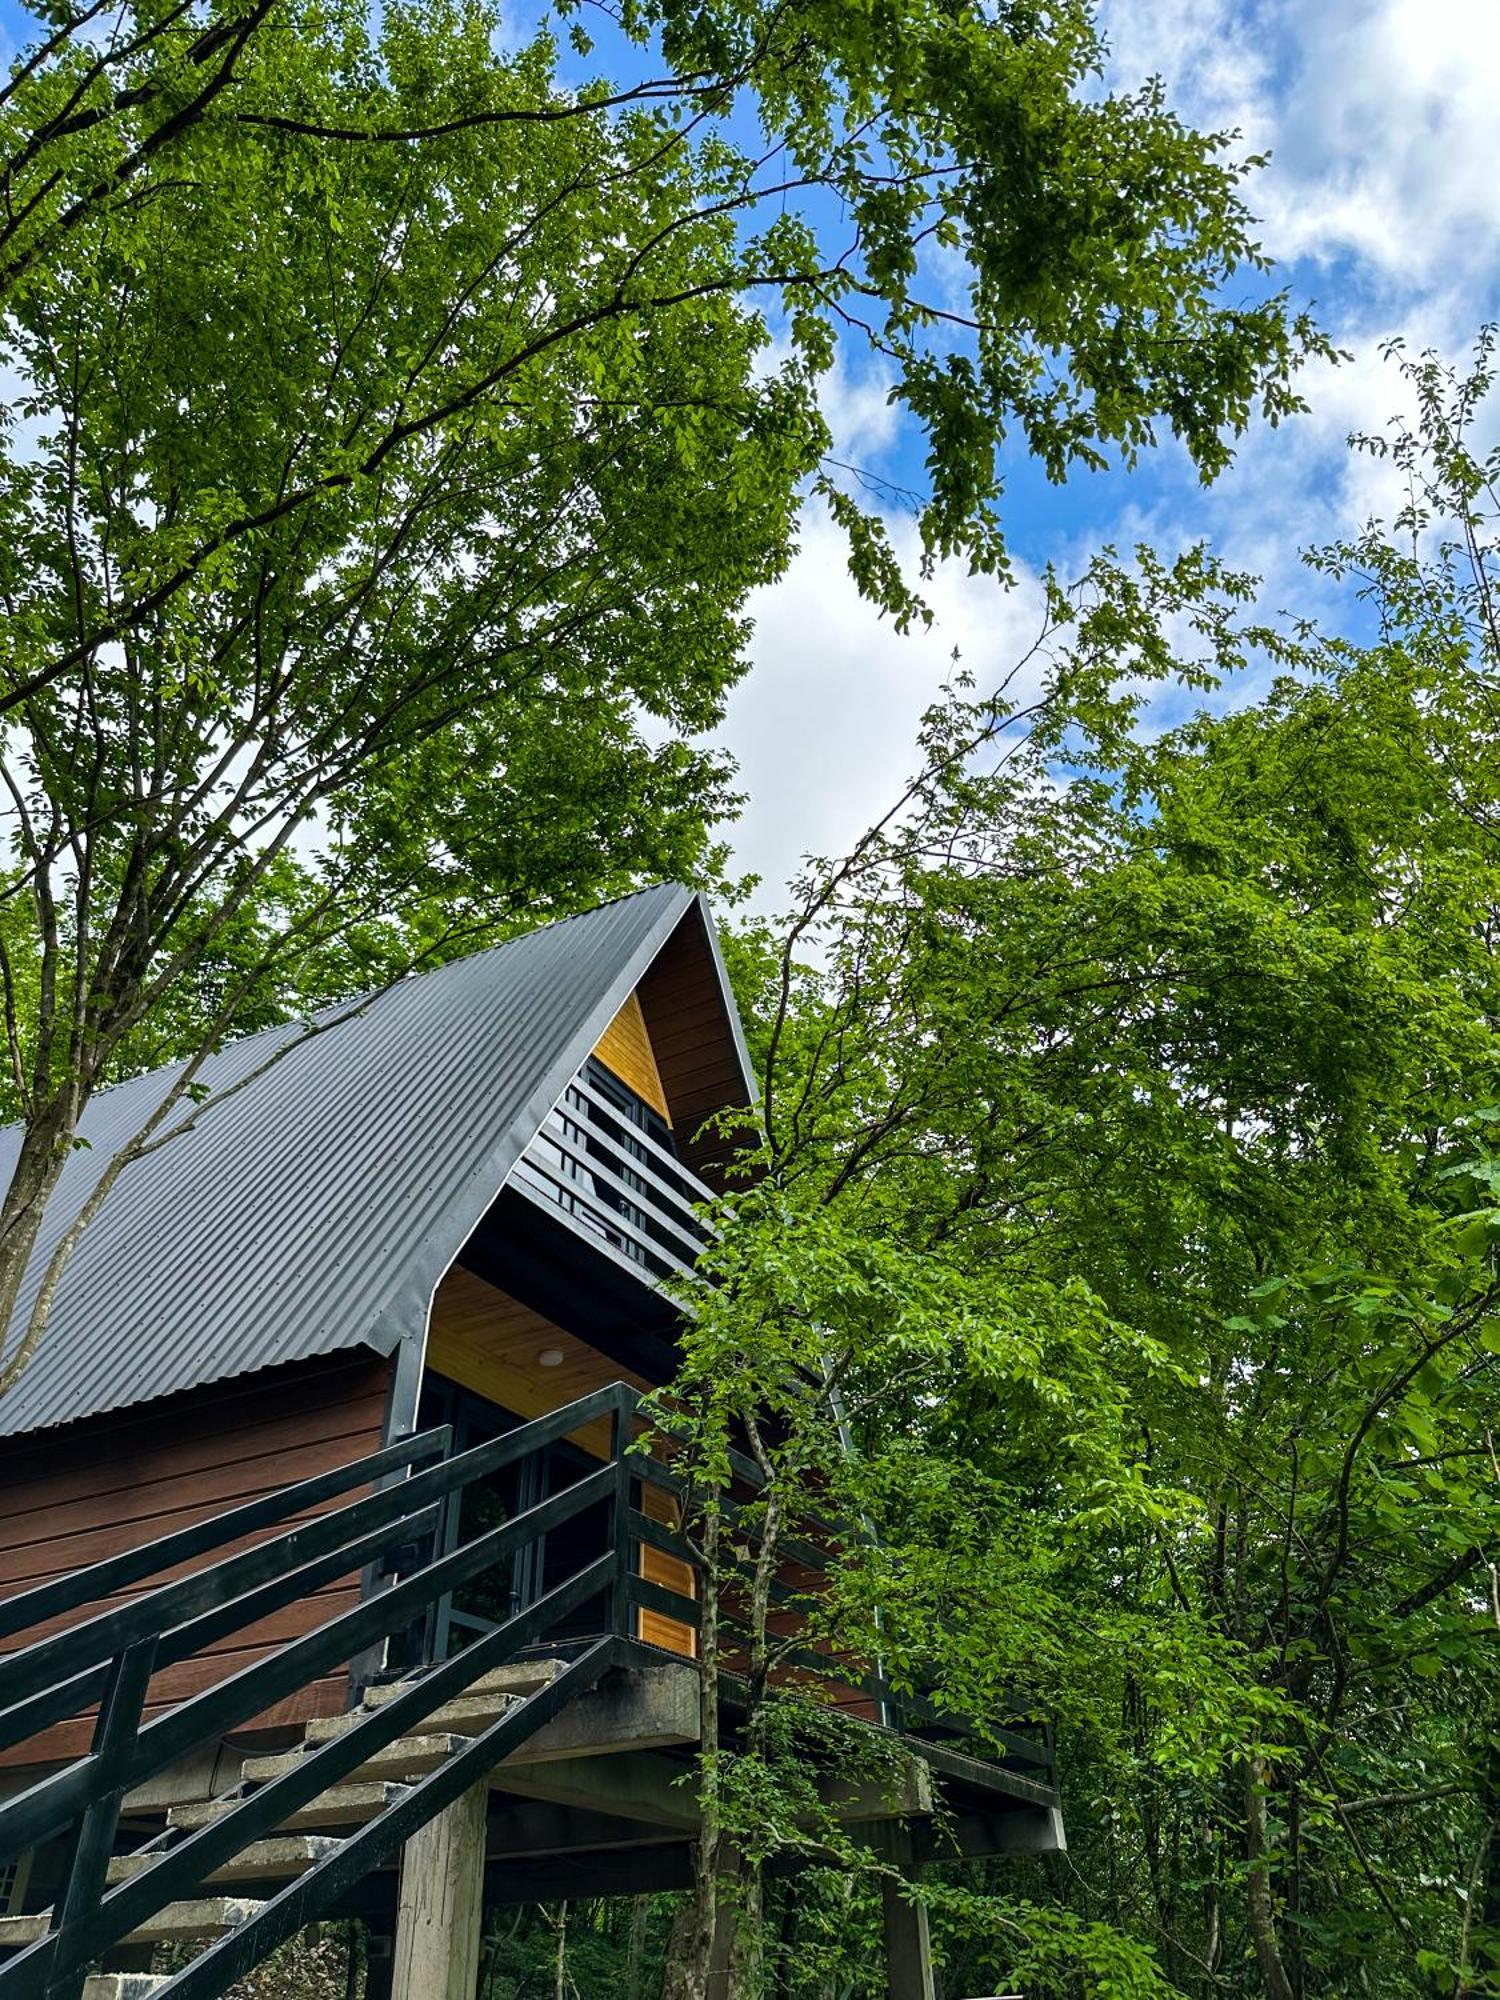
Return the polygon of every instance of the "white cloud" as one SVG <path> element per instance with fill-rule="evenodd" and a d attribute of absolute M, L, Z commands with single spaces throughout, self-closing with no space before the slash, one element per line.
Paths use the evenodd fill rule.
<path fill-rule="evenodd" d="M 1500 180 L 1494 158 L 1496 105 L 1500 100 L 1500 9 L 1493 0 L 1341 0 L 1339 5 L 1299 8 L 1289 16 L 1297 57 L 1294 81 L 1277 117 L 1279 157 L 1271 179 L 1280 201 L 1272 216 L 1275 247 L 1286 257 L 1355 254 L 1406 291 L 1456 267 L 1484 273 L 1500 243 Z"/>
<path fill-rule="evenodd" d="M 837 456 L 861 466 L 895 444 L 902 425 L 902 410 L 890 400 L 896 377 L 890 366 L 874 362 L 856 367 L 847 350 L 840 350 L 830 371 L 820 380 L 819 403 L 832 435 Z"/>
<path fill-rule="evenodd" d="M 1036 579 L 1021 574 L 1012 590 L 948 565 L 926 586 L 935 624 L 902 636 L 861 598 L 848 575 L 843 537 L 822 512 L 810 509 L 798 553 L 787 576 L 756 603 L 751 672 L 734 693 L 723 733 L 737 757 L 752 804 L 732 833 L 737 866 L 764 877 L 758 903 L 767 911 L 781 907 L 783 886 L 806 854 L 842 854 L 877 815 L 898 798 L 915 765 L 915 737 L 921 714 L 956 671 L 970 672 L 981 690 L 994 686 L 1035 641 L 1042 620 Z M 892 532 L 905 561 L 915 570 L 912 532 L 902 525 Z"/>
<path fill-rule="evenodd" d="M 1164 81 L 1170 106 L 1207 130 L 1239 130 L 1243 135 L 1245 151 L 1260 151 L 1272 136 L 1272 38 L 1265 30 L 1276 7 L 1263 5 L 1250 14 L 1234 0 L 1104 0 L 1100 19 L 1111 50 L 1107 84 L 1126 91 L 1157 75 Z"/>
<path fill-rule="evenodd" d="M 1317 294 L 1320 319 L 1352 362 L 1308 369 L 1302 383 L 1312 411 L 1278 430 L 1253 429 L 1231 471 L 1207 492 L 1193 483 L 1180 453 L 1167 447 L 1140 479 L 1078 489 L 1077 513 L 1052 550 L 1065 574 L 1075 573 L 1098 542 L 1148 540 L 1167 550 L 1205 536 L 1227 560 L 1267 578 L 1266 609 L 1330 610 L 1327 587 L 1300 568 L 1299 550 L 1349 534 L 1373 515 L 1390 519 L 1403 498 L 1394 466 L 1347 450 L 1349 432 L 1377 432 L 1410 411 L 1410 396 L 1380 346 L 1400 334 L 1413 352 L 1432 345 L 1461 364 L 1475 326 L 1494 313 L 1500 233 L 1500 174 L 1494 167 L 1496 106 L 1500 106 L 1500 0 L 1133 0 L 1102 0 L 1116 89 L 1161 74 L 1172 106 L 1200 127 L 1241 130 L 1243 152 L 1271 151 L 1273 164 L 1246 186 L 1246 199 L 1265 222 L 1260 235 L 1300 297 Z M 753 671 L 734 696 L 725 736 L 740 758 L 751 803 L 734 836 L 741 865 L 766 876 L 765 906 L 804 852 L 839 852 L 899 791 L 911 768 L 916 718 L 950 670 L 954 643 L 983 684 L 1027 647 L 1038 625 L 1034 580 L 1013 593 L 947 573 L 936 584 L 937 629 L 902 640 L 863 604 L 847 577 L 841 543 L 825 519 L 811 518 L 790 575 L 758 602 Z M 852 371 L 833 378 L 826 403 L 843 456 L 862 461 L 898 443 L 885 389 Z"/>
<path fill-rule="evenodd" d="M 1250 191 L 1269 249 L 1280 259 L 1358 259 L 1382 286 L 1403 294 L 1426 286 L 1457 263 L 1484 277 L 1500 241 L 1500 177 L 1494 170 L 1495 105 L 1500 99 L 1500 7 L 1490 0 L 1274 0 L 1108 0 L 1102 13 L 1112 48 L 1111 82 L 1124 87 L 1154 72 L 1165 79 L 1173 106 L 1196 123 L 1243 130 L 1246 151 L 1272 150 L 1272 164 Z"/>

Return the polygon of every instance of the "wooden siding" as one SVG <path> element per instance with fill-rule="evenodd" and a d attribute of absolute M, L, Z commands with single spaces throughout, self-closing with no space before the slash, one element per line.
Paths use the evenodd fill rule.
<path fill-rule="evenodd" d="M 7 1448 L 0 1470 L 0 1599 L 126 1550 L 293 1482 L 356 1459 L 380 1445 L 392 1363 L 365 1350 L 260 1373 L 33 1436 Z M 334 1583 L 157 1676 L 151 1686 L 147 1716 L 235 1672 L 275 1646 L 334 1616 L 359 1598 L 358 1575 Z M 84 1715 L 0 1755 L 0 1767 L 63 1759 L 87 1749 L 92 1721 Z M 313 1684 L 257 1721 L 256 1729 L 277 1727 L 343 1708 L 344 1676 L 338 1673 Z M 115 1599 L 102 1601 L 0 1642 L 0 1650 L 12 1650 L 107 1608 Z M 190 1563 L 125 1593 L 126 1598 L 195 1566 Z"/>
<path fill-rule="evenodd" d="M 456 1265 L 444 1278 L 434 1298 L 426 1360 L 427 1367 L 520 1417 L 533 1419 L 619 1379 L 644 1391 L 647 1381 L 470 1271 Z M 697 1637 L 689 1627 L 644 1610 L 639 1617 L 639 1636 L 650 1643 L 693 1656 Z M 695 1594 L 691 1567 L 673 1557 L 643 1547 L 643 1576 L 687 1595 Z M 572 1440 L 591 1455 L 604 1460 L 611 1449 L 607 1418 L 581 1429 Z M 672 1502 L 647 1486 L 643 1503 L 655 1518 L 666 1519 Z M 562 1355 L 561 1363 L 544 1369 L 537 1357 L 549 1349 Z"/>
<path fill-rule="evenodd" d="M 673 1122 L 638 996 L 633 992 L 617 1013 L 594 1049 L 595 1056 L 668 1123 Z"/>
<path fill-rule="evenodd" d="M 743 1108 L 745 1097 L 733 1027 L 725 1007 L 710 946 L 700 914 L 690 911 L 655 959 L 636 991 L 682 1159 L 712 1183 L 721 1161 L 736 1148 L 733 1138 L 715 1132 L 699 1137 L 699 1128 L 712 1114 Z"/>

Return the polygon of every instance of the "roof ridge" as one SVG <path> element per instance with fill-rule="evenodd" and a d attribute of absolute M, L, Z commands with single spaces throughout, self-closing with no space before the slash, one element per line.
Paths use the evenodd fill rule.
<path fill-rule="evenodd" d="M 323 1016 L 346 1013 L 350 1019 L 409 979 L 432 977 L 465 963 L 505 951 L 509 947 L 663 890 L 676 889 L 693 896 L 699 892 L 667 877 L 582 909 L 564 914 L 427 967 L 409 967 L 378 986 L 324 1002 L 317 1009 L 288 1015 L 285 1019 L 224 1037 L 209 1053 L 215 1055 L 319 1021 Z M 98 1101 L 129 1085 L 138 1084 L 148 1077 L 165 1074 L 192 1060 L 191 1054 L 175 1055 L 128 1076 L 111 1079 L 91 1092 L 91 1101 Z M 21 1120 L 0 1121 L 0 1134 L 20 1126 Z M 328 1026 L 343 1025 L 335 1019 Z"/>

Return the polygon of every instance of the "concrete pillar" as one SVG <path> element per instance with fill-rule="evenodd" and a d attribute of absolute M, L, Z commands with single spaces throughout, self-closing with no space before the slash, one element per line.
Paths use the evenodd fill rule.
<path fill-rule="evenodd" d="M 887 1875 L 881 1878 L 887 1969 L 887 1990 L 890 2000 L 937 2000 L 930 1944 L 926 1906 L 911 1901 L 903 1894 L 901 1884 Z"/>
<path fill-rule="evenodd" d="M 418 1831 L 405 1846 L 401 1867 L 392 1988 L 393 2000 L 475 2000 L 481 1948 L 488 1784 L 482 1781 Z"/>

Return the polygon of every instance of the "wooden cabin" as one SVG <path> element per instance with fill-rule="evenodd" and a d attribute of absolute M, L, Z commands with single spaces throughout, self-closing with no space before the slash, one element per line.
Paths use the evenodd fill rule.
<path fill-rule="evenodd" d="M 304 1027 L 277 1028 L 228 1046 L 206 1071 L 207 1102 L 174 1115 L 183 1130 L 123 1174 L 68 1262 L 38 1358 L 0 1408 L 0 1634 L 7 1602 L 169 1538 L 427 1432 L 447 1430 L 450 1454 L 503 1438 L 613 1382 L 644 1389 L 671 1380 L 680 1312 L 663 1286 L 691 1265 L 704 1236 L 695 1206 L 716 1183 L 728 1143 L 711 1121 L 752 1105 L 756 1088 L 708 908 L 700 894 L 664 884 L 418 976 Z M 690 1829 L 648 1817 L 627 1839 L 628 1802 L 585 1777 L 501 1794 L 519 1815 L 486 1851 L 506 1857 L 513 1896 L 682 1883 Z M 601 1499 L 444 1595 L 425 1636 L 429 1659 L 446 1660 L 540 1601 L 605 1545 L 608 1505 Z M 165 1716 L 386 1588 L 390 1572 L 371 1562 L 335 1575 L 149 1675 L 137 1726 Z M 304 1736 L 357 1701 L 371 1663 L 352 1657 L 329 1666 L 125 1799 L 124 1842 L 175 1800 L 217 1797 L 227 1761 Z M 629 1558 L 637 1584 L 616 1638 L 679 1676 L 694 1677 L 693 1574 L 670 1547 L 673 1500 L 648 1482 L 636 1499 L 644 1525 Z M 465 1489 L 449 1540 L 531 1511 L 618 1454 L 618 1433 L 602 1415 Z M 110 1157 L 159 1103 L 167 1072 L 102 1092 L 46 1215 L 38 1268 Z M 1061 1837 L 1048 1771 L 997 1776 L 993 1794 L 951 1755 L 945 1768 L 973 1817 L 1009 1815 L 1001 1847 L 1046 1848 Z M 99 1758 L 99 1706 L 91 1702 L 0 1747 L 0 1811 L 72 1760 Z M 0 1658 L 110 1613 L 195 1568 L 191 1556 L 0 1638 Z M 7 1896 L 24 1912 L 58 1891 L 17 1864 L 0 1877 L 0 1954 Z M 547 1644 L 564 1660 L 598 1625 L 593 1599 L 549 1627 Z M 574 1815 L 576 1839 L 529 1845 L 539 1799 Z M 245 1533 L 231 1551 L 287 1531 L 285 1518 Z M 310 1502 L 307 1519 L 349 1501 L 348 1491 Z"/>

